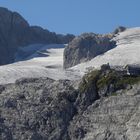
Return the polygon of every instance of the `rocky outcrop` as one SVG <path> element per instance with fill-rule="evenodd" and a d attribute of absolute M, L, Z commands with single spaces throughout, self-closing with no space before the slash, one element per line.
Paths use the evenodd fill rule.
<path fill-rule="evenodd" d="M 73 39 L 65 49 L 64 54 L 64 68 L 68 68 L 78 64 L 82 62 L 88 61 L 89 60 L 97 56 L 98 55 L 102 54 L 107 51 L 115 47 L 115 42 L 110 40 L 112 39 L 112 35 L 100 35 L 92 33 L 86 33 Z"/>
<path fill-rule="evenodd" d="M 48 78 L 39 78 L 23 79 L 17 80 L 15 84 L 1 85 L 0 88 L 0 136 L 1 140 L 12 140 L 16 139 L 25 140 L 25 139 L 30 140 L 106 140 L 131 140 L 129 139 L 138 140 L 140 137 L 139 133 L 140 129 L 139 125 L 140 121 L 139 115 L 140 111 L 140 87 L 139 85 L 140 77 L 126 77 L 122 80 L 121 76 L 117 79 L 108 71 L 93 71 L 85 76 L 81 82 L 79 88 L 75 89 L 73 81 L 63 80 L 56 81 Z M 127 88 L 119 86 L 121 88 L 117 88 L 113 87 L 114 91 L 109 90 L 109 92 L 103 89 L 104 94 L 99 94 L 99 89 L 104 83 L 104 79 L 106 82 L 106 86 L 118 83 L 131 85 L 129 89 L 127 85 Z M 107 75 L 110 73 L 112 75 Z M 124 82 L 120 82 L 121 80 Z"/>
<path fill-rule="evenodd" d="M 133 89 L 126 92 L 121 92 L 120 95 L 116 96 L 111 96 L 107 98 L 103 98 L 102 100 L 98 100 L 88 107 L 87 110 L 80 114 L 74 117 L 70 124 L 68 132 L 71 140 L 123 140 L 136 140 L 140 139 L 140 132 L 139 134 L 140 128 L 140 120 L 139 116 L 140 110 L 140 102 L 139 104 L 140 98 L 140 86 L 134 86 Z"/>
<path fill-rule="evenodd" d="M 68 68 L 76 65 L 83 62 L 90 60 L 95 57 L 102 54 L 115 47 L 116 47 L 116 42 L 111 39 L 117 34 L 125 30 L 127 28 L 123 27 L 118 27 L 113 33 L 105 35 L 101 35 L 92 33 L 85 33 L 79 36 L 74 38 L 68 45 L 65 49 L 64 54 L 64 68 Z"/>
<path fill-rule="evenodd" d="M 9 63 L 13 62 L 14 58 L 14 55 L 18 47 L 24 46 L 32 44 L 40 43 L 44 44 L 48 44 L 53 43 L 53 44 L 57 43 L 61 43 L 63 44 L 67 43 L 73 39 L 75 37 L 72 35 L 58 35 L 55 33 L 45 30 L 40 27 L 36 26 L 30 26 L 28 23 L 22 16 L 15 12 L 12 12 L 5 8 L 0 8 L 0 65 Z"/>

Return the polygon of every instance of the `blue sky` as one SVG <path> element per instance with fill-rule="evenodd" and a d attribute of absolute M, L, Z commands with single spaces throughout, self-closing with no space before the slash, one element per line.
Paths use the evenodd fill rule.
<path fill-rule="evenodd" d="M 127 27 L 131 27 L 140 26 L 140 0 L 0 0 L 0 5 L 1 7 L 5 7 L 11 10 L 19 12 L 31 25 L 38 25 L 51 31 L 54 31 L 58 33 L 72 33 L 77 35 L 82 33 L 84 32 L 107 33 L 112 31 L 118 26 L 122 25 Z"/>

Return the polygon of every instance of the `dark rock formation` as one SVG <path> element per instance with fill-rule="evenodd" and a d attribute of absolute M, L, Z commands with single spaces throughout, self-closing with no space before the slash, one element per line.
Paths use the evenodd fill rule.
<path fill-rule="evenodd" d="M 92 33 L 86 33 L 73 39 L 65 49 L 64 54 L 64 68 L 68 68 L 78 64 L 82 62 L 88 61 L 89 60 L 97 56 L 98 55 L 102 54 L 107 51 L 115 47 L 116 46 L 116 42 L 111 40 L 113 36 L 112 34 L 108 35 L 100 35 Z"/>
<path fill-rule="evenodd" d="M 120 26 L 117 28 L 116 28 L 114 32 L 113 33 L 113 34 L 117 34 L 126 30 L 126 27 Z"/>
<path fill-rule="evenodd" d="M 73 39 L 75 37 L 72 35 L 58 35 L 55 33 L 45 30 L 40 27 L 36 26 L 30 26 L 28 23 L 22 16 L 15 12 L 12 12 L 5 8 L 0 8 L 0 65 L 9 63 L 13 62 L 14 58 L 14 55 L 18 47 L 24 46 L 32 44 L 40 43 L 44 44 L 48 44 L 53 43 L 53 44 L 58 43 L 63 43 L 61 44 L 67 43 Z"/>

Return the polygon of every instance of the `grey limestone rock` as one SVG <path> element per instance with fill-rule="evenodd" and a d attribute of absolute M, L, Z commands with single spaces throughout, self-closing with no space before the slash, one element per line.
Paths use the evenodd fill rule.
<path fill-rule="evenodd" d="M 100 35 L 92 33 L 85 33 L 80 36 L 74 38 L 68 45 L 65 49 L 64 52 L 64 68 L 68 68 L 76 65 L 82 62 L 85 62 L 92 59 L 93 58 L 104 53 L 109 50 L 115 47 L 116 46 L 116 42 L 111 40 L 113 36 L 113 34 L 105 35 Z"/>
<path fill-rule="evenodd" d="M 19 80 L 14 84 L 5 85 L 5 90 L 2 91 L 0 95 L 0 139 L 3 140 L 16 140 L 14 139 L 21 140 L 53 140 L 68 139 L 67 132 L 67 128 L 69 123 L 72 118 L 76 113 L 76 108 L 74 105 L 77 96 L 77 92 L 71 86 L 70 81 L 64 80 L 66 81 L 56 81 L 46 78 L 42 78 L 38 79 L 23 79 Z"/>
<path fill-rule="evenodd" d="M 73 87 L 73 82 L 68 80 L 61 80 L 57 81 L 47 78 L 31 78 L 29 79 L 21 79 L 16 81 L 16 83 L 1 86 L 3 90 L 0 90 L 0 139 L 3 140 L 69 140 L 139 140 L 140 136 L 140 116 L 139 118 L 140 110 L 140 88 L 139 83 L 132 86 L 132 88 L 122 90 L 117 94 L 113 94 L 107 97 L 97 98 L 97 89 L 93 86 L 88 91 L 84 92 L 80 92 Z"/>
<path fill-rule="evenodd" d="M 87 140 L 138 140 L 140 137 L 140 132 L 139 134 L 140 129 L 139 124 L 140 120 L 139 118 L 140 108 L 139 110 L 140 104 L 139 105 L 140 98 L 140 94 L 134 89 L 130 91 L 126 91 L 131 93 L 131 95 L 124 92 L 121 94 L 117 96 L 110 96 L 109 98 L 105 98 L 95 101 L 91 106 L 90 105 L 86 111 L 84 111 L 82 115 L 75 116 L 71 122 L 69 129 L 69 136 L 71 136 L 71 138 L 69 139 L 76 140 L 82 140 L 80 139 Z M 139 84 L 138 87 L 139 89 Z"/>

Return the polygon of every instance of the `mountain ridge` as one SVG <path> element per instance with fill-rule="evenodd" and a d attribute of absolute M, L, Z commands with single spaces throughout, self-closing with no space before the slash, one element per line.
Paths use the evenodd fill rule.
<path fill-rule="evenodd" d="M 0 65 L 2 65 L 14 62 L 14 55 L 16 52 L 18 47 L 20 47 L 38 43 L 47 44 L 54 44 L 56 43 L 61 44 L 65 44 L 72 40 L 74 37 L 74 35 L 66 34 L 68 35 L 62 35 L 51 32 L 42 28 L 38 26 L 30 26 L 28 22 L 19 14 L 17 12 L 13 12 L 5 8 L 0 8 L 0 50 L 1 55 L 0 56 Z"/>

